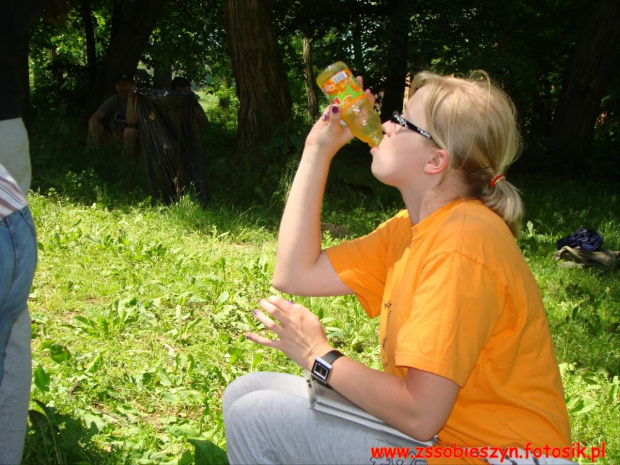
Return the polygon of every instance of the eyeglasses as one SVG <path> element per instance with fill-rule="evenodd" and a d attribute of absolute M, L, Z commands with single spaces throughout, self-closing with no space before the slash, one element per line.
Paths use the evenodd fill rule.
<path fill-rule="evenodd" d="M 428 139 L 434 141 L 434 140 L 430 134 L 412 123 L 408 121 L 404 118 L 396 111 L 395 111 L 390 119 L 390 121 L 401 126 L 416 132 Z"/>

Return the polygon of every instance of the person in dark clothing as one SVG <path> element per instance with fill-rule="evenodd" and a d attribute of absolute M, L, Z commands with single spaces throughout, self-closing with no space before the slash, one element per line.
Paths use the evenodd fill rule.
<path fill-rule="evenodd" d="M 190 82 L 186 78 L 181 76 L 177 76 L 172 80 L 171 84 L 171 88 L 172 92 L 182 92 L 191 93 L 195 98 L 194 108 L 194 112 L 199 123 L 202 131 L 206 131 L 208 128 L 209 122 L 204 110 L 198 101 L 198 96 L 192 91 Z"/>
<path fill-rule="evenodd" d="M 135 105 L 135 93 L 136 87 L 134 81 L 133 75 L 127 73 L 119 75 L 115 79 L 115 86 L 117 94 L 110 97 L 102 103 L 99 109 L 92 114 L 89 120 L 88 144 L 97 144 L 103 141 L 107 141 L 111 136 L 123 141 L 123 145 L 126 152 L 132 152 L 137 134 L 135 126 Z"/>

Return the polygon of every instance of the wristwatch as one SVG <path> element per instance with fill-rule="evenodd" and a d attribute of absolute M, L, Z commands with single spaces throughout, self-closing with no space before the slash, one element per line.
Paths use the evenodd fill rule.
<path fill-rule="evenodd" d="M 332 350 L 326 354 L 322 357 L 316 357 L 311 372 L 312 376 L 320 382 L 328 385 L 327 381 L 332 369 L 332 365 L 334 361 L 345 355 L 337 350 Z"/>

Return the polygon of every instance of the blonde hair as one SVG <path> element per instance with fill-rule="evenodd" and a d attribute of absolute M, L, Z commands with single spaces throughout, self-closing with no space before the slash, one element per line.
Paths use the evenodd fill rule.
<path fill-rule="evenodd" d="M 519 191 L 504 178 L 490 186 L 491 181 L 497 176 L 505 173 L 508 167 L 520 154 L 521 146 L 521 137 L 516 124 L 516 112 L 513 102 L 498 86 L 493 83 L 485 71 L 476 71 L 468 78 L 458 78 L 450 76 L 441 76 L 431 72 L 424 71 L 415 75 L 411 85 L 413 93 L 422 86 L 428 87 L 425 109 L 428 120 L 428 130 L 437 145 L 446 150 L 450 155 L 450 169 L 460 170 L 469 189 L 468 197 L 477 198 L 499 215 L 507 224 L 515 237 L 520 236 L 523 205 Z"/>

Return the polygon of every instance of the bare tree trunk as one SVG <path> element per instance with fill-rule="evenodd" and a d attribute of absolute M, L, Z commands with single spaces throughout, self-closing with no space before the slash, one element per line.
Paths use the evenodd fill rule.
<path fill-rule="evenodd" d="M 80 0 L 80 12 L 84 28 L 86 40 L 87 69 L 88 81 L 88 88 L 92 89 L 96 79 L 97 73 L 96 43 L 90 3 L 90 0 Z"/>
<path fill-rule="evenodd" d="M 308 115 L 310 120 L 313 121 L 317 119 L 319 114 L 319 109 L 317 93 L 317 88 L 313 71 L 312 62 L 312 41 L 310 38 L 303 36 L 303 59 L 305 67 L 304 76 L 308 107 Z"/>
<path fill-rule="evenodd" d="M 224 13 L 226 20 L 233 69 L 240 106 L 238 114 L 238 133 L 241 150 L 254 152 L 258 144 L 269 141 L 275 127 L 291 118 L 292 104 L 287 78 L 278 45 L 272 18 L 272 0 L 224 0 Z"/>
<path fill-rule="evenodd" d="M 408 34 L 410 26 L 409 11 L 409 2 L 406 0 L 390 0 L 387 11 L 389 11 L 388 26 L 388 41 L 386 77 L 383 101 L 381 107 L 381 117 L 382 121 L 388 120 L 394 111 L 402 111 L 402 105 L 405 88 L 407 84 L 407 76 L 408 38 Z"/>
<path fill-rule="evenodd" d="M 93 113 L 104 99 L 114 93 L 114 77 L 124 73 L 134 73 L 136 69 L 142 53 L 155 26 L 157 21 L 161 15 L 165 0 L 136 0 L 131 3 L 132 6 L 128 13 L 123 15 L 123 19 L 118 31 L 112 38 L 105 57 L 99 69 L 95 85 L 90 93 L 86 108 L 87 117 Z"/>
<path fill-rule="evenodd" d="M 155 88 L 166 89 L 170 89 L 172 80 L 172 68 L 170 64 L 154 63 L 153 83 Z"/>
<path fill-rule="evenodd" d="M 123 17 L 123 4 L 122 0 L 114 0 L 113 2 L 110 23 L 110 43 L 118 33 L 119 29 L 120 30 Z"/>
<path fill-rule="evenodd" d="M 607 84 L 610 78 L 620 33 L 620 2 L 616 0 L 601 0 L 591 7 L 584 27 L 564 72 L 562 87 L 555 112 L 550 141 L 550 148 L 554 159 L 570 169 L 578 170 L 585 165 L 583 153 L 593 138 L 595 123 L 599 115 L 601 101 Z"/>

